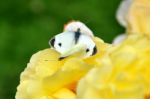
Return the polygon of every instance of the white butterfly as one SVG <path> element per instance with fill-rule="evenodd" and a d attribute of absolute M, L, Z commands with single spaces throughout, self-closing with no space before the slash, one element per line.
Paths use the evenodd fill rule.
<path fill-rule="evenodd" d="M 84 57 L 88 57 L 96 54 L 97 52 L 96 44 L 95 43 L 92 39 L 93 35 L 92 31 L 84 24 L 78 21 L 75 21 L 70 23 L 64 28 L 64 32 L 63 32 L 59 34 L 58 34 L 52 38 L 49 42 L 49 43 L 53 49 L 54 49 L 60 53 L 61 54 L 60 59 L 62 59 L 77 52 L 81 51 L 85 52 Z"/>

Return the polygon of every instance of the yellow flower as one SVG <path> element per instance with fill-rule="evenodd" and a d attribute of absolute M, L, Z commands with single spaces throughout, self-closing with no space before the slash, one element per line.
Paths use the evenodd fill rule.
<path fill-rule="evenodd" d="M 147 97 L 147 99 L 150 99 L 146 96 L 150 96 L 150 38 L 142 35 L 130 35 L 124 42 L 117 46 L 112 47 L 108 49 L 107 54 L 98 62 L 102 63 L 97 67 L 95 67 L 89 71 L 89 73 L 80 81 L 78 86 L 77 89 L 77 99 L 143 99 Z"/>
<path fill-rule="evenodd" d="M 99 64 L 98 60 L 102 57 L 106 50 L 109 45 L 104 43 L 103 41 L 98 38 L 95 37 L 94 40 L 95 41 L 98 48 L 98 53 L 94 56 L 84 59 L 78 58 L 82 55 L 81 53 L 77 53 L 61 61 L 58 60 L 59 56 L 60 56 L 59 53 L 58 53 L 52 49 L 46 49 L 42 51 L 40 51 L 32 56 L 30 61 L 27 66 L 27 67 L 21 74 L 20 83 L 18 87 L 17 88 L 16 99 L 75 99 L 76 95 L 76 84 L 80 79 L 82 77 L 92 68 L 98 65 Z"/>

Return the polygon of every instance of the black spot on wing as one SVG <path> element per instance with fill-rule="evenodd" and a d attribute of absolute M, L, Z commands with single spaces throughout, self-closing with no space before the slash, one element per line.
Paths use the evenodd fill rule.
<path fill-rule="evenodd" d="M 89 52 L 91 50 L 87 49 L 86 48 L 86 52 Z"/>
<path fill-rule="evenodd" d="M 75 31 L 75 43 L 76 45 L 80 37 L 81 33 L 80 32 L 80 27 L 77 31 L 76 33 Z"/>
<path fill-rule="evenodd" d="M 97 53 L 97 49 L 96 45 L 93 49 L 92 56 L 96 54 Z"/>
<path fill-rule="evenodd" d="M 62 45 L 62 43 L 58 43 L 59 47 L 63 46 Z"/>
<path fill-rule="evenodd" d="M 53 48 L 54 47 L 55 39 L 56 38 L 54 38 L 50 40 L 50 44 Z"/>

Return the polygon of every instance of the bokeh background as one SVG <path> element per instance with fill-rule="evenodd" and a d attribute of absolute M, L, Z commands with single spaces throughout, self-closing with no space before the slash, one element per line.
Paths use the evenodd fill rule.
<path fill-rule="evenodd" d="M 19 84 L 19 78 L 20 74 L 24 69 L 30 58 L 32 54 L 36 53 L 38 51 L 49 47 L 48 42 L 51 37 L 58 33 L 62 32 L 64 24 L 71 20 L 79 20 L 85 23 L 89 27 L 92 29 L 96 36 L 102 38 L 106 42 L 111 43 L 112 39 L 117 35 L 125 31 L 117 22 L 115 17 L 116 11 L 121 0 L 63 0 L 0 0 L 0 99 L 14 99 L 17 85 Z"/>

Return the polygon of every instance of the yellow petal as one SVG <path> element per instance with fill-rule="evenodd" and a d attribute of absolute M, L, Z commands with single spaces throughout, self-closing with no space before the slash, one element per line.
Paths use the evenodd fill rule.
<path fill-rule="evenodd" d="M 74 93 L 68 89 L 64 88 L 63 88 L 59 90 L 55 93 L 54 94 L 53 96 L 57 99 L 76 99 L 76 97 L 75 93 Z"/>
<path fill-rule="evenodd" d="M 81 60 L 74 58 L 70 58 L 72 59 L 68 59 L 62 68 L 55 73 L 54 75 L 46 77 L 43 81 L 43 84 L 46 89 L 50 92 L 52 92 L 58 90 L 60 88 L 70 85 L 72 83 L 77 81 L 84 75 L 92 68 L 92 66 L 85 63 Z"/>
<path fill-rule="evenodd" d="M 150 36 L 150 27 L 149 29 L 150 25 L 150 1 L 148 0 L 133 0 L 133 4 L 132 2 L 130 9 L 129 8 L 129 12 L 127 16 L 127 21 L 128 23 L 127 28 L 128 32 L 126 33 L 140 33 L 145 34 L 149 36 Z"/>

